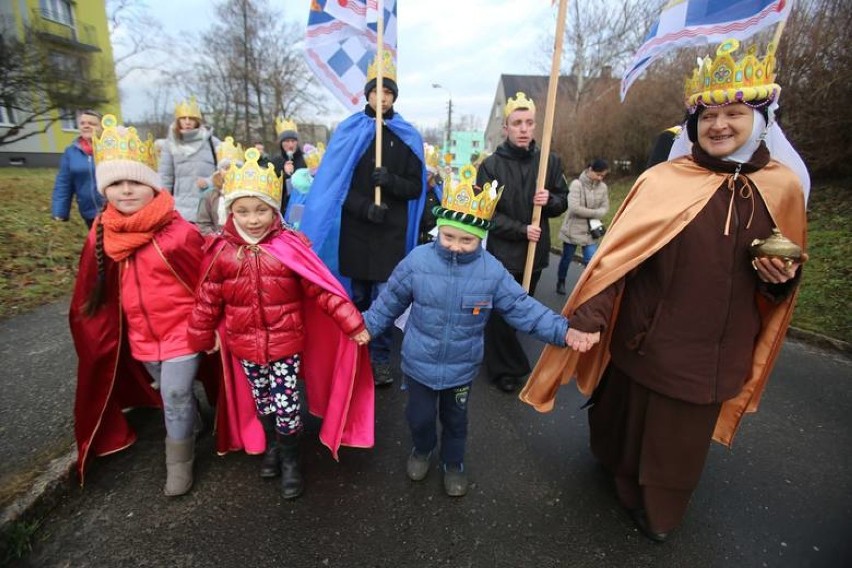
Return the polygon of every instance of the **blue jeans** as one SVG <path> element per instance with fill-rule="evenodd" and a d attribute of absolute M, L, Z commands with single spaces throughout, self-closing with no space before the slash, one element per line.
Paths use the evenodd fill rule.
<path fill-rule="evenodd" d="M 386 286 L 387 282 L 382 282 L 359 280 L 351 279 L 352 300 L 356 307 L 362 312 L 368 310 L 372 303 Z M 386 365 L 390 363 L 390 351 L 393 340 L 393 332 L 392 328 L 388 328 L 385 332 L 372 338 L 369 345 L 371 360 L 374 364 Z"/>
<path fill-rule="evenodd" d="M 577 245 L 568 243 L 563 243 L 563 250 L 557 272 L 557 276 L 558 280 L 565 280 L 569 266 L 576 250 Z M 598 248 L 598 243 L 593 243 L 591 244 L 582 246 L 583 258 L 583 263 L 587 265 Z"/>
<path fill-rule="evenodd" d="M 437 432 L 436 415 L 440 417 L 441 429 L 440 459 L 443 464 L 456 466 L 463 464 L 464 459 L 468 422 L 468 405 L 471 383 L 441 390 L 434 390 L 420 383 L 406 375 L 404 380 L 408 386 L 408 400 L 406 408 L 406 415 L 412 436 L 414 448 L 418 454 L 425 455 L 432 451 L 437 445 Z"/>

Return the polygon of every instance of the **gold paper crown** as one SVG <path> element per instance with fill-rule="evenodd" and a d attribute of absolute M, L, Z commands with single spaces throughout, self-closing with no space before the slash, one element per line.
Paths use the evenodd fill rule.
<path fill-rule="evenodd" d="M 715 61 L 708 56 L 699 62 L 699 67 L 693 71 L 692 77 L 685 80 L 685 101 L 688 108 L 693 110 L 698 106 L 715 106 L 739 102 L 748 102 L 758 100 L 773 101 L 780 93 L 781 87 L 775 83 L 775 45 L 770 43 L 767 49 L 767 55 L 762 61 L 756 57 L 757 47 L 752 45 L 743 57 L 736 62 L 732 54 L 740 48 L 740 42 L 735 39 L 728 39 L 718 47 Z"/>
<path fill-rule="evenodd" d="M 391 52 L 387 50 L 383 50 L 382 70 L 383 78 L 392 80 L 396 83 L 397 75 L 397 70 Z M 366 83 L 377 78 L 377 71 L 376 58 L 374 57 L 372 62 L 368 66 L 366 78 Z"/>
<path fill-rule="evenodd" d="M 277 117 L 275 127 L 276 135 L 279 135 L 283 132 L 288 130 L 293 131 L 298 133 L 297 125 L 295 121 L 281 117 Z"/>
<path fill-rule="evenodd" d="M 228 135 L 219 145 L 216 150 L 217 161 L 229 160 L 232 163 L 239 161 L 243 161 L 244 155 L 244 150 L 241 144 L 234 145 L 234 138 Z"/>
<path fill-rule="evenodd" d="M 324 154 L 325 150 L 325 145 L 322 143 L 318 143 L 314 149 L 308 153 L 303 153 L 306 166 L 311 170 L 316 170 L 319 166 Z"/>
<path fill-rule="evenodd" d="M 503 186 L 497 188 L 497 179 L 492 183 L 488 183 L 481 189 L 474 185 L 476 177 L 476 168 L 469 164 L 459 168 L 459 183 L 453 183 L 451 175 L 446 177 L 443 188 L 442 207 L 448 211 L 470 216 L 477 220 L 484 222 L 486 228 L 493 216 L 498 202 L 502 194 Z M 468 222 L 472 220 L 461 217 L 455 220 Z"/>
<path fill-rule="evenodd" d="M 432 171 L 436 171 L 439 166 L 440 160 L 440 152 L 438 148 L 430 144 L 424 143 L 424 149 L 425 163 L 427 170 Z"/>
<path fill-rule="evenodd" d="M 280 204 L 282 195 L 282 179 L 275 172 L 274 166 L 270 163 L 264 168 L 259 165 L 260 152 L 255 148 L 249 148 L 245 153 L 245 162 L 240 168 L 233 162 L 224 175 L 223 195 L 227 198 L 232 195 L 247 196 L 260 194 Z"/>
<path fill-rule="evenodd" d="M 195 96 L 191 96 L 188 101 L 187 99 L 176 104 L 175 111 L 175 118 L 188 117 L 194 118 L 200 121 L 202 120 L 202 115 Z"/>
<path fill-rule="evenodd" d="M 99 164 L 110 160 L 127 160 L 141 163 L 157 171 L 157 159 L 153 139 L 150 133 L 144 143 L 139 137 L 135 128 L 131 127 L 120 127 L 115 116 L 110 113 L 102 117 L 102 132 L 99 137 L 96 133 L 93 138 L 93 152 L 95 163 Z"/>
<path fill-rule="evenodd" d="M 517 92 L 514 98 L 510 97 L 507 102 L 504 108 L 504 117 L 508 117 L 513 111 L 521 109 L 528 109 L 534 113 L 536 109 L 535 104 L 531 99 L 527 98 L 527 95 L 523 92 Z"/>

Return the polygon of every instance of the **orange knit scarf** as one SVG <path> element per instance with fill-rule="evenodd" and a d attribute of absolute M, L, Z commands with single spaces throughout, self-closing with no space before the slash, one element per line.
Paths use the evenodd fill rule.
<path fill-rule="evenodd" d="M 160 191 L 144 208 L 130 215 L 125 215 L 114 208 L 112 204 L 108 204 L 100 219 L 104 230 L 104 252 L 117 263 L 133 254 L 137 249 L 151 241 L 155 233 L 170 222 L 173 218 L 174 206 L 174 199 L 168 192 Z"/>

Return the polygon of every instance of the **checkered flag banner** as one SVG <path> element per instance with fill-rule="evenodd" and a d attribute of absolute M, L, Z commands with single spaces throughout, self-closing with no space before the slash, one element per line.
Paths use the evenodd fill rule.
<path fill-rule="evenodd" d="M 312 0 L 306 32 L 305 54 L 308 65 L 316 76 L 351 113 L 359 110 L 364 104 L 364 88 L 368 66 L 375 56 L 377 40 L 378 0 Z M 383 4 L 384 38 L 385 49 L 390 51 L 396 61 L 397 31 L 397 0 L 385 0 Z"/>

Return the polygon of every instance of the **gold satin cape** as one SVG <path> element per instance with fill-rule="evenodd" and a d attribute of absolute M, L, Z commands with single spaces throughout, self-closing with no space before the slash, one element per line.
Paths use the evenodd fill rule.
<path fill-rule="evenodd" d="M 713 172 L 700 166 L 688 155 L 653 167 L 640 176 L 616 214 L 598 250 L 584 271 L 561 313 L 570 319 L 578 307 L 635 269 L 674 238 L 692 221 L 731 174 Z M 576 377 L 578 390 L 589 397 L 598 384 L 610 358 L 609 347 L 621 300 L 620 295 L 616 300 L 607 326 L 599 343 L 589 351 L 582 354 L 569 348 L 546 345 L 519 398 L 542 412 L 552 411 L 558 387 Z M 729 447 L 745 413 L 755 412 L 788 328 L 798 289 L 779 304 L 773 304 L 758 293 L 756 299 L 761 319 L 761 328 L 754 349 L 751 370 L 739 395 L 724 402 L 712 438 Z M 805 249 L 806 239 L 806 220 L 804 195 L 799 181 L 791 169 L 772 159 L 765 167 L 746 176 L 763 199 L 774 223 L 785 236 Z M 720 238 L 724 238 L 723 227 L 719 227 Z"/>

